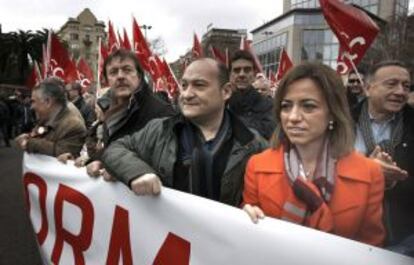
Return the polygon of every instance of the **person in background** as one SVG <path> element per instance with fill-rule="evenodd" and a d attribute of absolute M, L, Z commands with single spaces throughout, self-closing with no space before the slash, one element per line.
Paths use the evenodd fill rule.
<path fill-rule="evenodd" d="M 360 69 L 358 69 L 358 74 L 353 70 L 349 72 L 346 84 L 347 94 L 347 96 L 350 108 L 352 108 L 360 102 L 366 97 L 364 90 L 364 83 L 363 85 L 364 80 L 365 72 Z M 358 76 L 359 73 L 359 78 Z"/>
<path fill-rule="evenodd" d="M 384 180 L 381 167 L 375 162 L 353 150 L 354 136 L 350 112 L 347 103 L 345 89 L 335 71 L 325 65 L 306 63 L 293 68 L 282 79 L 275 98 L 275 112 L 278 126 L 273 137 L 273 147 L 253 157 L 248 162 L 245 177 L 245 185 L 243 195 L 244 209 L 255 223 L 266 215 L 369 244 L 379 246 L 384 243 L 385 231 L 382 221 L 382 204 L 384 189 Z"/>
<path fill-rule="evenodd" d="M 272 110 L 273 106 L 271 98 L 261 95 L 252 85 L 255 79 L 255 72 L 254 59 L 250 52 L 241 50 L 235 52 L 231 59 L 230 66 L 230 82 L 232 83 L 234 91 L 228 102 L 228 108 L 238 116 L 248 127 L 256 130 L 266 139 L 270 138 L 276 125 Z"/>
<path fill-rule="evenodd" d="M 82 94 L 82 87 L 80 83 L 78 82 L 73 82 L 66 85 L 66 91 L 68 100 L 72 102 L 78 109 L 82 116 L 88 129 L 90 128 L 96 117 L 94 111 L 85 101 Z"/>
<path fill-rule="evenodd" d="M 355 148 L 362 153 L 377 160 L 381 165 L 384 172 L 386 184 L 386 190 L 384 204 L 384 218 L 387 231 L 387 237 L 386 246 L 397 245 L 407 237 L 414 234 L 414 160 L 414 109 L 407 104 L 411 81 L 410 74 L 407 67 L 400 61 L 383 61 L 373 66 L 370 70 L 366 79 L 367 85 L 367 98 L 355 107 L 352 112 L 353 117 L 356 124 L 356 137 Z"/>

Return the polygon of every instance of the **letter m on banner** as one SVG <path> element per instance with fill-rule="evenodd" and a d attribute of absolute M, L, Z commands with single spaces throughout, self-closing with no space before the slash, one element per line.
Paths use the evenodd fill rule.
<path fill-rule="evenodd" d="M 340 72 L 344 74 L 350 70 L 348 65 L 356 65 L 359 63 L 379 32 L 379 28 L 369 16 L 362 10 L 337 0 L 320 0 L 320 4 L 324 17 L 340 43 L 341 57 L 338 67 L 344 68 Z"/>

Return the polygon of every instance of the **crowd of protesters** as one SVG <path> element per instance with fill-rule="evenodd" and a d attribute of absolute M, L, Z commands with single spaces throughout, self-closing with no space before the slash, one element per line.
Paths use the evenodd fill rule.
<path fill-rule="evenodd" d="M 37 118 L 35 124 L 27 97 L 12 103 L 0 98 L 0 123 L 5 144 L 9 145 L 8 139 L 17 136 L 16 141 L 19 147 L 26 151 L 54 156 L 64 163 L 69 159 L 76 159 L 76 166 L 85 166 L 90 177 L 102 176 L 105 180 L 122 182 L 138 195 L 157 196 L 165 186 L 244 209 L 255 223 L 266 216 L 285 220 L 373 245 L 385 247 L 409 255 L 414 255 L 414 155 L 414 112 L 412 105 L 410 69 L 398 61 L 381 62 L 368 71 L 351 72 L 345 82 L 330 67 L 315 63 L 303 63 L 292 68 L 277 85 L 273 84 L 255 69 L 254 58 L 247 52 L 239 51 L 234 54 L 228 67 L 210 58 L 198 58 L 185 68 L 177 99 L 170 99 L 167 93 L 154 93 L 134 53 L 121 49 L 111 54 L 104 63 L 103 75 L 110 88 L 103 96 L 86 104 L 78 84 L 65 85 L 56 79 L 42 81 L 32 92 L 31 104 Z"/>

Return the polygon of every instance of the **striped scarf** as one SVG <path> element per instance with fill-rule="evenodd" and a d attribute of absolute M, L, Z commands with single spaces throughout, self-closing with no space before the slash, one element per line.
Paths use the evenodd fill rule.
<path fill-rule="evenodd" d="M 392 123 L 392 127 L 391 138 L 387 140 L 382 141 L 378 143 L 376 143 L 372 133 L 371 120 L 368 110 L 368 102 L 365 102 L 362 107 L 360 116 L 359 117 L 358 122 L 367 150 L 367 155 L 371 154 L 375 148 L 376 144 L 377 145 L 381 146 L 381 150 L 387 153 L 393 158 L 395 147 L 401 142 L 403 134 L 403 120 L 401 112 L 395 115 L 395 119 Z"/>
<path fill-rule="evenodd" d="M 335 180 L 335 173 L 336 160 L 331 157 L 329 151 L 328 140 L 325 140 L 324 146 L 319 155 L 317 165 L 313 176 L 306 176 L 302 162 L 298 153 L 294 146 L 286 146 L 284 156 L 285 170 L 291 184 L 293 192 L 292 196 L 289 196 L 284 205 L 281 218 L 282 219 L 323 230 L 331 230 L 331 225 L 321 225 L 321 223 L 331 219 L 330 211 L 326 203 L 330 201 L 334 190 Z M 318 217 L 314 218 L 316 212 Z M 325 226 L 329 228 L 324 229 Z"/>

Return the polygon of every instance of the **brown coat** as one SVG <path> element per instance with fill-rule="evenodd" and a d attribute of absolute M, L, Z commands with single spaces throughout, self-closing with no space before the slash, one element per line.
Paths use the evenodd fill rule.
<path fill-rule="evenodd" d="M 76 108 L 66 107 L 60 111 L 60 112 L 50 124 L 49 124 L 47 133 L 29 139 L 27 146 L 26 152 L 43 154 L 56 157 L 64 153 L 70 153 L 75 156 L 79 155 L 85 139 L 87 131 L 84 122 Z M 34 130 L 35 130 L 39 127 L 37 126 Z"/>
<path fill-rule="evenodd" d="M 336 167 L 335 187 L 332 198 L 327 204 L 332 217 L 333 233 L 344 237 L 374 245 L 382 245 L 385 237 L 385 230 L 382 221 L 382 204 L 384 189 L 384 179 L 379 165 L 367 158 L 356 152 L 352 153 L 338 160 Z M 289 196 L 292 196 L 293 192 L 284 168 L 283 147 L 276 149 L 270 149 L 251 157 L 247 165 L 245 176 L 245 186 L 243 195 L 244 203 L 259 206 L 266 215 L 277 218 L 281 218 L 283 206 Z M 322 226 L 317 228 L 323 230 Z"/>

